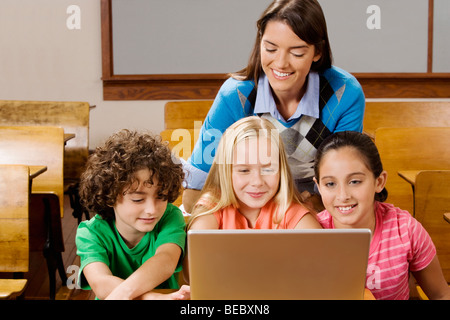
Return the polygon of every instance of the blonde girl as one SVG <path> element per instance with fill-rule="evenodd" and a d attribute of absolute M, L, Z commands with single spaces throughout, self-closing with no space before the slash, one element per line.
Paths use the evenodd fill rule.
<path fill-rule="evenodd" d="M 256 116 L 251 116 L 238 121 L 228 128 L 220 141 L 210 172 L 207 178 L 199 200 L 194 207 L 191 219 L 188 225 L 188 229 L 271 229 L 320 228 L 315 216 L 301 203 L 290 172 L 283 144 L 278 131 L 271 122 Z"/>

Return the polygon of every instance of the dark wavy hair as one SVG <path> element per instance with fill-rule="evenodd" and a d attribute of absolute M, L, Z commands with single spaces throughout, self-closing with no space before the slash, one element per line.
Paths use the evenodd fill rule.
<path fill-rule="evenodd" d="M 378 150 L 375 144 L 369 136 L 363 133 L 351 131 L 345 131 L 343 132 L 338 132 L 331 135 L 324 140 L 320 146 L 316 154 L 314 167 L 315 177 L 317 181 L 320 181 L 320 175 L 319 168 L 323 157 L 329 150 L 337 150 L 344 147 L 349 147 L 353 148 L 359 152 L 367 167 L 373 174 L 376 179 L 383 171 L 383 167 Z M 385 187 L 381 192 L 375 194 L 375 200 L 383 202 L 387 199 L 388 193 Z"/>
<path fill-rule="evenodd" d="M 267 8 L 257 22 L 257 33 L 255 43 L 246 68 L 230 75 L 239 80 L 254 80 L 257 85 L 260 76 L 263 72 L 261 64 L 261 55 L 260 44 L 269 21 L 282 21 L 289 25 L 295 34 L 301 39 L 310 45 L 314 45 L 316 52 L 321 54 L 321 58 L 317 62 L 313 62 L 311 66 L 311 70 L 319 72 L 323 72 L 332 66 L 332 54 L 327 29 L 326 21 L 321 6 L 317 0 L 274 0 Z"/>
<path fill-rule="evenodd" d="M 79 192 L 82 204 L 89 212 L 96 213 L 106 219 L 114 219 L 115 215 L 113 207 L 119 194 L 122 193 L 136 181 L 135 173 L 142 169 L 149 169 L 150 177 L 146 184 L 152 185 L 154 181 L 158 182 L 157 198 L 171 202 L 176 200 L 180 193 L 184 174 L 181 164 L 173 161 L 170 149 L 162 142 L 161 137 L 129 130 L 121 130 L 110 137 L 103 146 L 97 148 L 87 161 L 86 168 L 81 177 Z"/>

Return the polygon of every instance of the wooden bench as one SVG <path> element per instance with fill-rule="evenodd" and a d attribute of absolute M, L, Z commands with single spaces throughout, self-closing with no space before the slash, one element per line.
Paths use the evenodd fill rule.
<path fill-rule="evenodd" d="M 446 222 L 450 223 L 450 212 L 445 212 L 447 213 L 444 213 L 443 217 Z"/>
<path fill-rule="evenodd" d="M 415 206 L 415 217 L 424 227 L 430 235 L 436 247 L 438 256 L 446 281 L 450 284 L 450 226 L 443 218 L 443 214 L 450 210 L 450 166 L 448 170 L 427 170 L 419 171 L 415 180 L 414 200 Z"/>
<path fill-rule="evenodd" d="M 435 101 L 431 100 L 401 101 L 396 100 L 386 101 L 378 101 L 368 100 L 366 104 L 363 126 L 365 132 L 374 136 L 376 128 L 383 127 L 424 127 L 428 126 L 435 127 L 445 127 L 450 126 L 450 101 Z M 167 102 L 165 106 L 165 129 L 192 128 L 194 121 L 203 121 L 205 118 L 214 100 L 193 100 L 191 101 L 183 101 Z"/>
<path fill-rule="evenodd" d="M 450 101 L 434 101 L 430 100 L 422 101 L 400 101 L 396 100 L 386 101 L 376 101 L 370 100 L 366 102 L 363 124 L 364 131 L 371 136 L 375 136 L 375 130 L 380 127 L 446 127 L 450 126 Z M 167 102 L 165 106 L 165 129 L 174 129 L 183 128 L 187 129 L 194 128 L 193 121 L 203 121 L 205 118 L 214 100 L 193 100 L 191 101 L 185 101 Z"/>
<path fill-rule="evenodd" d="M 0 156 L 0 164 L 11 164 L 42 165 L 47 166 L 47 171 L 33 180 L 32 189 L 32 193 L 54 193 L 59 197 L 61 215 L 63 215 L 64 203 L 64 190 L 63 167 L 64 145 L 64 133 L 63 129 L 58 127 L 38 126 L 0 126 Z"/>
<path fill-rule="evenodd" d="M 0 272 L 13 273 L 23 273 L 28 272 L 29 268 L 29 177 L 28 166 L 22 165 L 0 165 Z M 0 299 L 12 299 L 18 296 L 24 291 L 27 284 L 27 279 L 0 279 Z"/>
<path fill-rule="evenodd" d="M 363 125 L 363 130 L 368 134 L 375 139 L 375 132 L 378 128 L 385 127 L 450 127 L 450 101 L 400 101 L 397 100 L 393 101 L 367 101 Z M 194 129 L 194 121 L 203 121 L 207 114 L 214 100 L 194 100 L 192 101 L 184 101 L 168 102 L 165 107 L 165 129 L 161 134 L 164 140 L 169 141 L 169 146 L 187 149 L 188 143 L 183 141 L 185 136 L 182 131 L 175 132 L 176 129 L 188 129 L 192 133 Z M 406 197 L 398 204 L 405 206 L 404 209 L 412 211 L 412 205 L 413 201 L 410 187 L 397 176 L 397 171 L 404 169 L 392 167 L 389 171 L 388 185 L 391 196 L 390 198 L 399 201 L 396 198 L 397 188 L 400 188 L 400 197 Z M 190 155 L 175 149 L 182 158 L 187 159 Z M 193 149 L 197 136 L 191 133 L 191 145 Z M 183 137 L 179 141 L 173 138 L 179 136 Z M 426 143 L 423 146 L 429 149 Z M 408 156 L 413 156 L 415 151 Z M 390 166 L 389 161 L 385 166 Z M 407 192 L 406 196 L 401 194 Z M 406 144 L 410 144 L 409 140 Z"/>
<path fill-rule="evenodd" d="M 75 137 L 66 143 L 64 158 L 64 178 L 78 179 L 83 169 L 89 154 L 89 117 L 90 107 L 87 102 L 82 102 L 40 101 L 0 100 L 0 126 L 10 126 L 14 125 L 23 126 L 27 125 L 50 126 L 58 126 L 64 129 L 64 133 L 70 133 L 75 134 Z"/>
<path fill-rule="evenodd" d="M 191 156 L 196 141 L 197 141 L 202 124 L 214 100 L 193 100 L 191 101 L 175 101 L 167 102 L 165 106 L 165 129 L 160 134 L 163 140 L 168 142 L 169 146 L 175 155 L 186 160 Z M 182 203 L 182 195 L 173 203 L 179 207 Z"/>
<path fill-rule="evenodd" d="M 431 101 L 366 101 L 365 113 L 363 123 L 363 131 L 374 138 L 376 129 L 382 127 L 450 127 L 450 101 Z"/>
<path fill-rule="evenodd" d="M 167 102 L 165 106 L 165 129 L 178 129 L 182 128 L 187 129 L 194 129 L 194 121 L 199 121 L 203 122 L 214 100 L 193 100 L 191 101 L 183 101 Z"/>
<path fill-rule="evenodd" d="M 388 192 L 388 197 L 387 202 L 391 203 L 413 214 L 414 210 L 413 203 L 413 194 L 411 185 L 398 175 L 398 171 L 417 170 L 450 170 L 450 127 L 416 127 L 414 128 L 380 128 L 376 130 L 375 137 L 375 142 L 378 148 L 384 169 L 388 172 L 386 188 Z"/>
<path fill-rule="evenodd" d="M 63 128 L 65 133 L 76 135 L 66 143 L 64 155 L 64 192 L 70 196 L 70 203 L 73 210 L 73 214 L 80 222 L 83 212 L 88 219 L 88 213 L 81 206 L 79 202 L 78 191 L 78 182 L 89 154 L 89 127 L 90 111 L 94 106 L 90 106 L 87 102 L 67 101 L 33 101 L 11 100 L 0 100 L 0 125 L 15 125 L 58 126 Z"/>
<path fill-rule="evenodd" d="M 160 134 L 164 141 L 168 141 L 171 149 L 175 148 L 175 154 L 185 160 L 189 158 L 192 153 L 194 145 L 198 138 L 202 124 L 214 100 L 194 100 L 192 101 L 185 101 L 167 102 L 165 106 L 165 129 Z"/>
<path fill-rule="evenodd" d="M 162 140 L 167 141 L 169 147 L 172 151 L 177 157 L 182 158 L 186 160 L 191 156 L 194 146 L 199 134 L 200 130 L 192 129 L 166 129 L 160 133 Z"/>
<path fill-rule="evenodd" d="M 64 201 L 63 178 L 64 130 L 59 127 L 35 126 L 15 126 L 5 127 L 0 125 L 0 164 L 18 164 L 40 166 L 44 165 L 48 168 L 45 172 L 33 179 L 30 200 L 30 239 L 30 251 L 42 251 L 46 259 L 49 273 L 50 289 L 50 298 L 55 298 L 55 272 L 57 268 L 64 285 L 66 280 L 61 254 L 64 250 L 64 243 L 62 235 L 61 217 L 63 216 Z"/>

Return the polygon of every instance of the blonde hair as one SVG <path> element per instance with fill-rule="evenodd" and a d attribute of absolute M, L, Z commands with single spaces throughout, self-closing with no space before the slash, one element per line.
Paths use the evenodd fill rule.
<path fill-rule="evenodd" d="M 287 160 L 283 142 L 280 138 L 278 131 L 270 121 L 256 116 L 250 116 L 239 120 L 229 127 L 223 135 L 219 143 L 215 157 L 205 183 L 199 200 L 192 210 L 192 215 L 187 227 L 189 228 L 195 218 L 216 212 L 230 205 L 239 208 L 238 201 L 233 190 L 232 177 L 232 168 L 235 146 L 241 141 L 246 139 L 263 137 L 270 139 L 273 144 L 278 147 L 280 178 L 278 190 L 274 197 L 274 201 L 277 205 L 277 212 L 274 216 L 274 223 L 278 224 L 283 220 L 285 212 L 293 202 L 297 203 L 301 203 L 300 198 L 294 184 Z"/>

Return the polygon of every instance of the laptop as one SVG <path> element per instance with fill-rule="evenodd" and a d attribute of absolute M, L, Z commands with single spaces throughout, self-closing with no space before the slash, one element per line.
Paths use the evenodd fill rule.
<path fill-rule="evenodd" d="M 339 300 L 343 299 L 362 300 L 364 295 L 371 231 L 367 229 L 267 230 L 250 230 L 190 230 L 187 235 L 191 300 Z"/>

